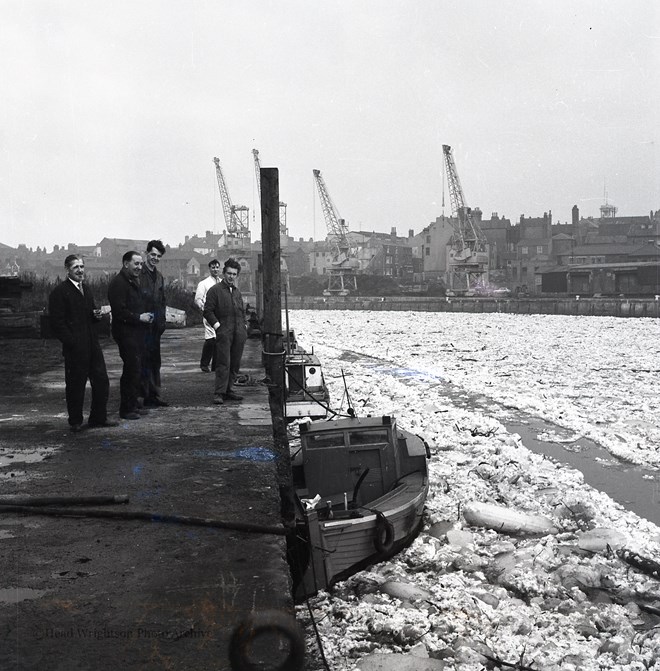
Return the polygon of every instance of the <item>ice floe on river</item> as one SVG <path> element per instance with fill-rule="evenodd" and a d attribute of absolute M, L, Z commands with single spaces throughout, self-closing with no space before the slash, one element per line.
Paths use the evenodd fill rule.
<path fill-rule="evenodd" d="M 599 443 L 613 455 L 631 462 L 660 466 L 660 398 L 656 387 L 660 363 L 660 325 L 657 320 L 527 315 L 331 311 L 292 311 L 288 317 L 302 345 L 315 351 L 321 359 L 335 409 L 346 404 L 343 376 L 357 414 L 393 414 L 403 428 L 422 434 L 431 445 L 431 486 L 424 529 L 412 545 L 388 562 L 378 564 L 310 600 L 328 665 L 332 670 L 505 668 L 543 670 L 660 669 L 660 583 L 650 560 L 660 561 L 660 529 L 584 483 L 582 473 L 527 450 L 519 436 L 506 430 L 504 421 L 520 410 L 555 424 L 539 439 L 568 443 L 583 435 Z M 502 509 L 523 526 L 505 534 L 488 527 L 487 518 Z M 306 606 L 299 607 L 298 616 L 307 627 L 312 668 L 323 668 Z"/>

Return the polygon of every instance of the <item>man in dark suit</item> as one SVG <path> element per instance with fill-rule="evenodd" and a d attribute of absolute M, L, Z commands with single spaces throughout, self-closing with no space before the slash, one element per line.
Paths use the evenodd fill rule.
<path fill-rule="evenodd" d="M 206 295 L 203 316 L 215 331 L 216 337 L 216 372 L 213 404 L 222 405 L 225 400 L 240 401 L 243 397 L 232 390 L 232 386 L 239 372 L 244 347 L 247 337 L 245 318 L 245 309 L 242 297 L 236 283 L 241 267 L 239 262 L 232 258 L 225 262 L 223 270 L 223 280 L 210 288 Z"/>
<path fill-rule="evenodd" d="M 112 313 L 112 335 L 118 346 L 123 363 L 123 369 L 120 381 L 120 405 L 119 414 L 122 419 L 137 420 L 146 411 L 139 408 L 138 399 L 141 393 L 141 378 L 145 336 L 148 326 L 154 322 L 154 314 L 145 310 L 144 303 L 140 288 L 140 275 L 143 263 L 142 255 L 135 251 L 127 251 L 122 258 L 122 269 L 110 282 L 108 289 L 108 296 Z"/>
<path fill-rule="evenodd" d="M 101 311 L 96 309 L 91 290 L 84 287 L 85 268 L 83 259 L 76 255 L 68 255 L 65 260 L 67 278 L 52 291 L 49 297 L 49 312 L 51 328 L 55 336 L 62 342 L 65 367 L 66 401 L 70 428 L 75 434 L 83 428 L 83 409 L 86 383 L 89 378 L 92 391 L 91 405 L 88 423 L 88 427 L 113 426 L 107 419 L 106 410 L 109 393 L 109 381 L 103 355 L 94 326 L 95 322 L 101 319 Z"/>

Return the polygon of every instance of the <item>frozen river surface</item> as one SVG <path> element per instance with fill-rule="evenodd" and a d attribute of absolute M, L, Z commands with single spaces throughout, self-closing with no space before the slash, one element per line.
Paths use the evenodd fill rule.
<path fill-rule="evenodd" d="M 519 436 L 505 428 L 523 414 L 551 423 L 536 439 L 570 446 L 587 437 L 605 448 L 613 460 L 660 467 L 660 398 L 657 381 L 660 370 L 660 323 L 656 320 L 530 315 L 331 311 L 292 311 L 288 317 L 300 343 L 320 355 L 335 408 L 346 405 L 343 376 L 357 414 L 393 414 L 404 428 L 423 434 L 432 447 L 431 487 L 424 530 L 412 546 L 390 561 L 362 572 L 311 601 L 329 668 L 336 669 L 421 668 L 470 669 L 496 668 L 543 669 L 660 669 L 660 583 L 651 573 L 653 563 L 633 569 L 625 557 L 660 561 L 660 529 L 584 483 L 582 473 L 529 451 Z M 552 520 L 556 533 L 538 536 L 510 535 L 467 524 L 460 511 L 471 502 L 491 503 Z M 322 661 L 310 637 L 313 662 L 323 669 Z M 382 654 L 392 655 L 384 668 Z M 298 613 L 306 621 L 306 607 Z"/>

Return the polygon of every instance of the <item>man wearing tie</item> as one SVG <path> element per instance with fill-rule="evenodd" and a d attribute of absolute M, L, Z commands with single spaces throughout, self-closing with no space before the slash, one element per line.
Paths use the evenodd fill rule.
<path fill-rule="evenodd" d="M 214 404 L 221 405 L 226 400 L 242 400 L 243 397 L 232 391 L 232 385 L 239 372 L 242 355 L 247 335 L 244 304 L 239 288 L 235 286 L 241 267 L 236 259 L 230 258 L 225 262 L 223 270 L 223 280 L 210 288 L 207 293 L 204 309 L 204 319 L 214 328 L 216 341 L 216 370 L 214 396 Z"/>
<path fill-rule="evenodd" d="M 203 317 L 204 336 L 205 338 L 201 356 L 200 365 L 202 372 L 209 372 L 216 369 L 215 364 L 215 331 L 212 326 Z M 220 274 L 220 263 L 217 259 L 213 258 L 208 264 L 210 275 L 199 283 L 197 287 L 194 299 L 195 305 L 203 312 L 207 293 L 210 288 L 221 281 Z"/>
<path fill-rule="evenodd" d="M 109 381 L 103 355 L 94 326 L 101 318 L 101 311 L 96 309 L 91 290 L 84 288 L 85 267 L 82 257 L 73 254 L 66 257 L 65 262 L 67 278 L 52 291 L 49 297 L 49 312 L 51 328 L 55 336 L 62 342 L 65 365 L 65 379 L 68 420 L 72 432 L 77 433 L 83 428 L 83 409 L 86 383 L 89 378 L 92 391 L 91 404 L 88 427 L 116 426 L 113 422 L 108 422 L 106 410 L 109 393 Z"/>

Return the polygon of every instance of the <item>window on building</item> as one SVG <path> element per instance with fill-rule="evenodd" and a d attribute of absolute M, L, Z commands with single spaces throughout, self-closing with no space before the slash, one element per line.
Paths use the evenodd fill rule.
<path fill-rule="evenodd" d="M 427 247 L 425 249 L 425 255 L 428 256 L 430 255 L 430 249 L 431 248 Z"/>
<path fill-rule="evenodd" d="M 536 247 L 536 253 L 539 254 L 543 254 L 544 252 L 544 247 L 541 245 L 540 245 Z"/>
<path fill-rule="evenodd" d="M 525 247 L 521 247 L 521 255 L 527 255 L 528 253 L 528 247 L 524 246 Z"/>
<path fill-rule="evenodd" d="M 431 237 L 432 236 L 428 235 L 426 237 L 426 242 L 427 244 L 431 244 Z"/>

